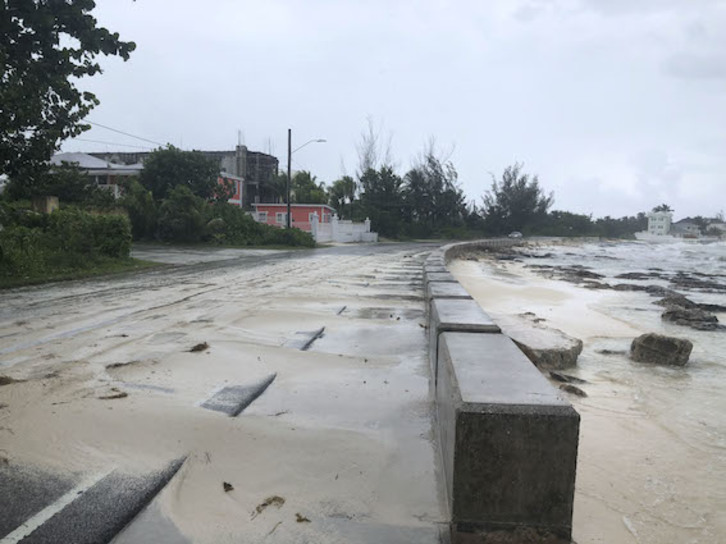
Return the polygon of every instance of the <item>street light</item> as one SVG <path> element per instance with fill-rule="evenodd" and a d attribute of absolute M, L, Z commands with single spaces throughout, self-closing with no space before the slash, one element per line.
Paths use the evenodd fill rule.
<path fill-rule="evenodd" d="M 291 157 L 293 153 L 312 143 L 323 143 L 327 141 L 324 139 L 312 139 L 306 142 L 292 151 L 291 136 L 291 129 L 288 129 L 288 150 L 287 173 L 287 218 L 286 225 L 289 230 L 291 227 Z"/>

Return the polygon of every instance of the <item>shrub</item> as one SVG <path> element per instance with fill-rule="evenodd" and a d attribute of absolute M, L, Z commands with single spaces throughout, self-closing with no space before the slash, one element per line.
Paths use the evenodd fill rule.
<path fill-rule="evenodd" d="M 0 274 L 8 276 L 33 274 L 68 269 L 87 268 L 104 259 L 128 258 L 131 246 L 131 227 L 127 216 L 119 214 L 93 214 L 73 208 L 58 210 L 47 216 L 3 207 L 1 217 L 3 228 L 0 232 Z"/>
<path fill-rule="evenodd" d="M 151 239 L 155 237 L 157 228 L 158 212 L 156 204 L 150 191 L 146 189 L 134 178 L 124 184 L 124 194 L 118 202 L 126 211 L 131 222 L 133 238 L 136 240 Z"/>
<path fill-rule="evenodd" d="M 92 215 L 94 224 L 94 247 L 100 255 L 113 258 L 127 258 L 130 253 L 132 240 L 131 227 L 129 220 L 126 216 L 119 214 Z"/>
<path fill-rule="evenodd" d="M 43 272 L 46 266 L 47 239 L 40 229 L 34 229 L 22 226 L 13 226 L 0 229 L 0 272 L 4 275 L 26 275 Z"/>
<path fill-rule="evenodd" d="M 205 233 L 204 227 L 208 221 L 205 217 L 205 209 L 208 205 L 204 199 L 193 194 L 189 188 L 183 185 L 179 185 L 170 191 L 169 196 L 162 203 L 159 210 L 158 227 L 159 238 L 166 241 L 187 242 L 198 242 L 204 237 Z"/>
<path fill-rule="evenodd" d="M 238 207 L 227 203 L 217 203 L 209 207 L 208 211 L 212 218 L 207 224 L 207 239 L 221 245 L 281 245 L 303 247 L 315 247 L 315 241 L 311 235 L 298 229 L 282 229 L 272 226 L 256 222 L 250 215 Z"/>

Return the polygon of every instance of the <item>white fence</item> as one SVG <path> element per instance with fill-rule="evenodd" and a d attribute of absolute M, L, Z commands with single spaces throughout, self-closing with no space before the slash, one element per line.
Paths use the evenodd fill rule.
<path fill-rule="evenodd" d="M 311 224 L 311 232 L 316 241 L 320 243 L 331 242 L 353 243 L 354 242 L 378 242 L 378 234 L 370 231 L 371 224 L 369 219 L 366 219 L 364 223 L 355 223 L 349 220 L 340 220 L 336 213 L 331 219 L 331 223 L 320 223 L 317 214 L 313 214 Z"/>

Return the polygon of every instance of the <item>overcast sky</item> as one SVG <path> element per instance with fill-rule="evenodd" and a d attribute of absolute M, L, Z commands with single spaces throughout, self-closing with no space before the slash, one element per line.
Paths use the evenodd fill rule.
<path fill-rule="evenodd" d="M 544 188 L 555 193 L 555 209 L 612 216 L 632 215 L 664 202 L 675 208 L 676 216 L 714 214 L 726 208 L 726 0 L 508 0 L 466 1 L 212 0 L 97 0 L 96 16 L 103 25 L 138 45 L 128 62 L 103 60 L 104 72 L 82 84 L 102 101 L 88 119 L 160 143 L 168 142 L 185 149 L 234 149 L 239 132 L 249 149 L 274 153 L 285 167 L 287 128 L 293 128 L 293 147 L 317 137 L 328 141 L 307 146 L 293 155 L 293 169 L 308 169 L 325 183 L 357 170 L 356 145 L 369 117 L 390 144 L 399 173 L 403 174 L 432 136 L 456 166 L 464 192 L 479 203 L 492 178 L 515 161 L 525 162 L 525 171 L 538 175 Z M 63 151 L 131 150 L 152 145 L 96 127 L 79 138 L 117 144 L 72 140 L 63 144 Z"/>

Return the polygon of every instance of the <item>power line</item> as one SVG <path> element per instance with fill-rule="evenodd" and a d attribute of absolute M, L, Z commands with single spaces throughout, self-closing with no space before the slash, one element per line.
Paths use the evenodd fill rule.
<path fill-rule="evenodd" d="M 100 127 L 120 134 L 133 138 L 150 143 L 160 146 L 164 146 L 165 144 L 134 135 L 111 127 L 98 123 L 90 121 L 85 121 L 92 125 Z"/>
<path fill-rule="evenodd" d="M 124 147 L 134 148 L 147 150 L 152 148 L 141 146 L 132 145 L 126 144 L 121 144 L 114 142 L 105 141 L 89 139 L 79 138 L 74 138 L 74 141 L 80 141 L 96 143 Z"/>

